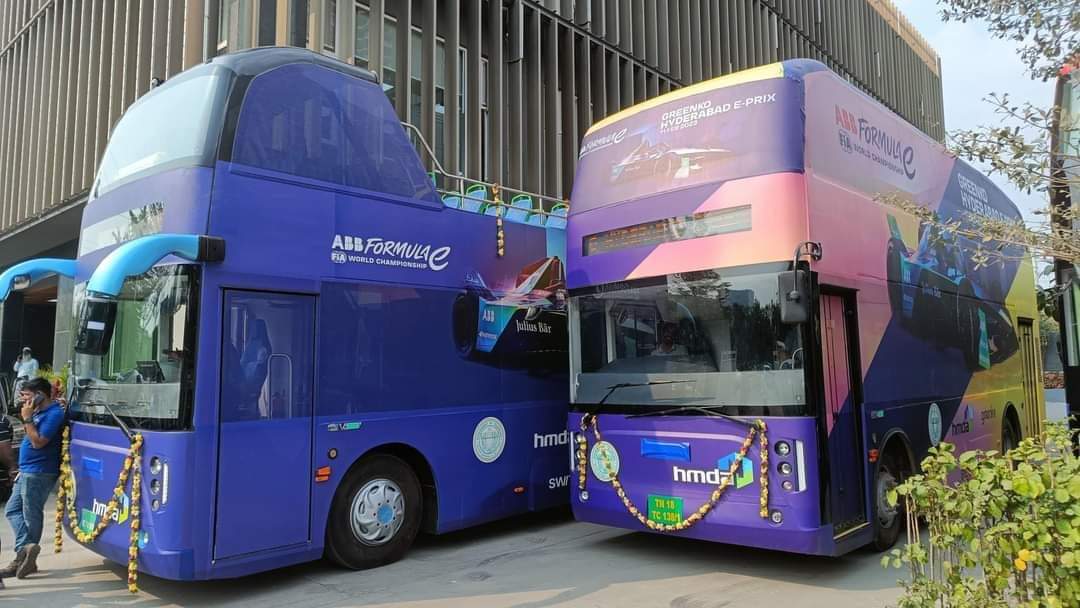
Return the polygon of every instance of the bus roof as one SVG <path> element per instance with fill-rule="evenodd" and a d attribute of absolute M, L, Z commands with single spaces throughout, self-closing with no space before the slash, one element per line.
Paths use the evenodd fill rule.
<path fill-rule="evenodd" d="M 602 128 L 646 110 L 690 96 L 718 89 L 769 79 L 786 77 L 801 78 L 805 73 L 828 70 L 827 66 L 815 60 L 803 59 L 793 59 L 748 69 L 710 79 L 685 87 L 680 88 L 637 104 L 608 116 L 596 122 L 587 130 L 586 135 Z"/>
<path fill-rule="evenodd" d="M 377 83 L 378 79 L 374 72 L 341 61 L 307 49 L 291 47 L 260 47 L 214 57 L 206 63 L 228 68 L 239 76 L 254 76 L 284 65 L 299 63 L 309 63 Z"/>

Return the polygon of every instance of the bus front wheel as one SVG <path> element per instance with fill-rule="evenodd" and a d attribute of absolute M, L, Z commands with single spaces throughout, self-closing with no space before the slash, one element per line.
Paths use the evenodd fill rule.
<path fill-rule="evenodd" d="M 327 524 L 326 553 L 331 560 L 349 569 L 367 569 L 395 562 L 403 557 L 419 531 L 423 509 L 420 484 L 414 471 L 401 459 L 388 455 L 381 454 L 362 459 L 345 478 L 335 496 Z"/>

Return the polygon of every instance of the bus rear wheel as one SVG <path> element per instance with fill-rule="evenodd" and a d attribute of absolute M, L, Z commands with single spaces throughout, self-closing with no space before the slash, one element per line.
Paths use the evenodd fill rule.
<path fill-rule="evenodd" d="M 888 493 L 901 482 L 902 470 L 901 465 L 892 452 L 884 451 L 878 460 L 874 478 L 874 508 L 873 521 L 875 533 L 872 546 L 878 551 L 885 551 L 893 547 L 899 536 L 900 530 L 906 516 L 902 504 L 891 505 L 888 500 Z"/>
<path fill-rule="evenodd" d="M 1011 413 L 1010 409 L 1003 420 L 1002 427 L 1001 452 L 1005 454 L 1016 448 L 1020 441 L 1020 433 L 1014 422 Z"/>
<path fill-rule="evenodd" d="M 343 567 L 354 569 L 367 569 L 395 562 L 404 556 L 419 531 L 423 509 L 420 485 L 415 472 L 403 461 L 393 456 L 381 454 L 362 459 L 347 476 L 335 495 L 327 525 L 326 544 L 326 556 Z"/>

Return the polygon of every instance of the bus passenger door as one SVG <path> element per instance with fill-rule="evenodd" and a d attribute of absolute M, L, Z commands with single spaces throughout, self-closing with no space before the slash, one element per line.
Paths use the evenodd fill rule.
<path fill-rule="evenodd" d="M 866 521 L 863 481 L 862 454 L 859 437 L 860 378 L 857 357 L 857 327 L 853 296 L 822 292 L 820 299 L 820 317 L 825 401 L 823 406 L 827 436 L 827 460 L 829 464 L 828 503 L 835 534 L 839 535 Z"/>
<path fill-rule="evenodd" d="M 310 496 L 312 480 L 312 448 L 315 297 L 303 295 L 227 290 L 224 297 L 219 446 L 214 558 L 220 559 L 309 542 L 310 538 Z"/>
<path fill-rule="evenodd" d="M 1034 337 L 1033 320 L 1021 318 L 1018 321 L 1020 332 L 1020 347 L 1023 368 L 1022 373 L 1022 382 L 1024 390 L 1024 402 L 1020 404 L 1020 417 L 1023 428 L 1016 430 L 1023 436 L 1030 436 L 1036 434 L 1041 430 L 1043 414 L 1040 404 L 1040 394 L 1043 390 L 1038 358 L 1041 354 L 1041 348 L 1036 348 L 1036 341 Z"/>

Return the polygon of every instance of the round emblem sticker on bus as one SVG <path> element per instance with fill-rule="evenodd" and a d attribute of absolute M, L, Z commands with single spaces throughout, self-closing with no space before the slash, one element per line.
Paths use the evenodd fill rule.
<path fill-rule="evenodd" d="M 504 425 L 497 417 L 486 417 L 479 422 L 475 428 L 472 440 L 474 453 L 477 459 L 484 463 L 491 463 L 498 459 L 503 452 L 506 442 L 506 435 Z"/>
<path fill-rule="evenodd" d="M 618 474 L 620 465 L 618 453 L 614 446 L 606 441 L 600 441 L 595 444 L 592 449 L 590 455 L 590 465 L 594 476 L 602 482 L 610 482 L 613 476 Z M 605 467 L 605 459 L 608 463 Z M 610 466 L 610 474 L 607 467 Z"/>
<path fill-rule="evenodd" d="M 941 440 L 942 436 L 942 415 L 938 404 L 934 403 L 929 407 L 928 420 L 928 429 L 931 446 L 937 446 Z"/>

